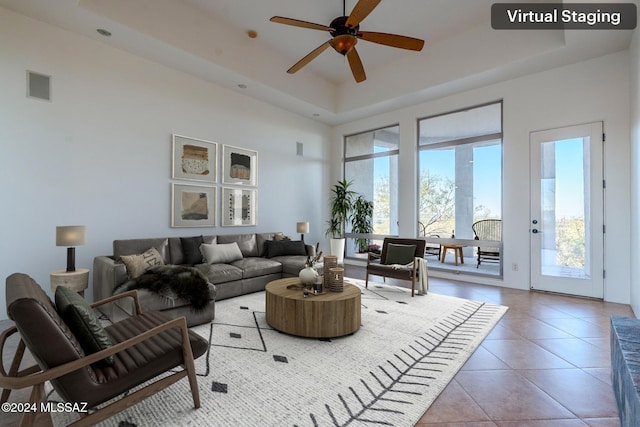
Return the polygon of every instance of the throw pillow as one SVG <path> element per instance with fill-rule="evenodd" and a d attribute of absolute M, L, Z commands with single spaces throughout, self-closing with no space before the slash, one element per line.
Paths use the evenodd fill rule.
<path fill-rule="evenodd" d="M 233 242 L 234 243 L 220 244 L 202 244 L 200 248 L 204 261 L 209 264 L 215 264 L 228 263 L 242 259 L 244 258 L 237 243 Z"/>
<path fill-rule="evenodd" d="M 125 264 L 129 278 L 133 279 L 138 277 L 151 267 L 158 265 L 164 265 L 163 259 L 159 252 L 154 248 L 151 248 L 142 254 L 128 255 L 124 255 L 120 257 L 121 261 Z"/>
<path fill-rule="evenodd" d="M 113 345 L 111 340 L 101 324 L 95 312 L 84 299 L 76 292 L 63 286 L 57 286 L 55 293 L 55 301 L 57 310 L 60 316 L 77 338 L 85 353 L 90 354 L 109 348 Z M 114 361 L 114 357 L 110 356 L 102 360 L 109 365 L 113 365 Z"/>
<path fill-rule="evenodd" d="M 279 240 L 268 240 L 264 242 L 265 253 L 265 257 L 270 258 L 278 256 L 295 255 L 307 256 L 305 245 L 303 241 Z"/>
<path fill-rule="evenodd" d="M 220 244 L 237 243 L 240 250 L 244 257 L 252 257 L 259 256 L 259 251 L 258 251 L 256 235 L 254 234 L 242 234 L 238 235 L 220 235 L 217 239 L 217 243 Z"/>
<path fill-rule="evenodd" d="M 202 255 L 200 251 L 200 247 L 204 242 L 203 236 L 196 236 L 192 237 L 180 238 L 183 253 L 184 257 L 184 263 L 190 265 L 194 265 L 203 263 Z"/>
<path fill-rule="evenodd" d="M 396 264 L 405 265 L 413 262 L 415 255 L 416 245 L 410 245 L 389 243 L 387 247 L 386 264 Z"/>

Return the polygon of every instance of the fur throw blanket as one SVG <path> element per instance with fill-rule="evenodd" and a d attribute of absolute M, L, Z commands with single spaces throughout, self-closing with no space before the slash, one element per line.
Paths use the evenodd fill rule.
<path fill-rule="evenodd" d="M 151 268 L 137 278 L 129 280 L 115 289 L 114 294 L 120 293 L 135 289 L 146 289 L 162 297 L 172 301 L 179 299 L 188 300 L 195 310 L 202 310 L 209 304 L 210 300 L 208 281 L 206 277 L 199 271 L 192 267 L 169 265 L 159 265 Z"/>

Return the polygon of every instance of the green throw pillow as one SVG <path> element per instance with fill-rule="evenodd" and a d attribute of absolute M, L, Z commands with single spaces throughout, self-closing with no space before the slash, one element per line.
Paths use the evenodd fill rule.
<path fill-rule="evenodd" d="M 55 293 L 55 301 L 58 313 L 77 338 L 85 353 L 90 354 L 109 348 L 113 345 L 108 335 L 102 326 L 94 311 L 81 295 L 74 291 L 63 286 L 57 286 Z M 110 356 L 102 360 L 109 365 L 113 365 L 114 361 L 114 357 Z"/>
<path fill-rule="evenodd" d="M 413 262 L 415 255 L 416 245 L 412 245 L 400 244 L 389 243 L 387 247 L 386 261 L 384 262 L 387 264 L 396 264 L 405 265 Z"/>

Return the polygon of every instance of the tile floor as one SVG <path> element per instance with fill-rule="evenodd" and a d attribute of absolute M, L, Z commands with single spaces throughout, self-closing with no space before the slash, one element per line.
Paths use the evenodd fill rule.
<path fill-rule="evenodd" d="M 429 285 L 432 292 L 509 306 L 508 312 L 421 419 L 416 427 L 615 427 L 620 425 L 610 377 L 609 315 L 635 316 L 629 306 L 573 297 L 472 284 L 432 278 Z M 345 276 L 364 279 L 364 268 L 347 266 Z"/>
<path fill-rule="evenodd" d="M 613 314 L 634 317 L 629 306 L 585 299 L 472 284 L 432 278 L 430 282 L 431 292 L 506 305 L 509 311 L 421 419 L 416 427 L 618 427 L 619 421 L 610 379 L 609 316 Z M 347 266 L 345 276 L 364 279 L 364 268 Z M 0 426 L 15 426 L 16 418 L 1 414 Z M 12 322 L 0 320 L 0 330 L 4 330 Z M 38 425 L 50 425 L 50 419 L 38 419 Z M 21 398 L 19 393 L 10 400 Z M 5 366 L 9 363 L 5 354 Z"/>

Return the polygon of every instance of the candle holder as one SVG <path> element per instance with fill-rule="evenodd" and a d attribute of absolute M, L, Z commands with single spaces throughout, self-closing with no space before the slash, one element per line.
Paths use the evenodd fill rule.
<path fill-rule="evenodd" d="M 339 268 L 331 268 L 329 272 L 330 280 L 329 286 L 329 290 L 336 292 L 342 292 L 344 289 L 344 268 Z"/>
<path fill-rule="evenodd" d="M 338 266 L 337 260 L 337 256 L 333 255 L 325 255 L 323 261 L 324 262 L 323 267 L 324 287 L 329 289 L 330 281 L 330 269 Z"/>

